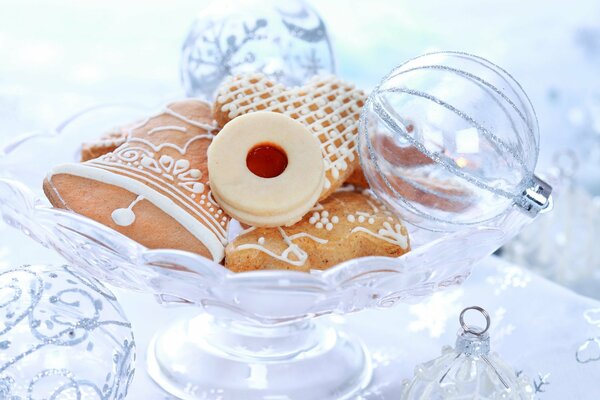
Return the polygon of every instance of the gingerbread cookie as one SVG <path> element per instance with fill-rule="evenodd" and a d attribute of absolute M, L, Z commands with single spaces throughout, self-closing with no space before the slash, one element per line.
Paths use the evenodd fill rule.
<path fill-rule="evenodd" d="M 218 92 L 215 104 L 215 118 L 220 127 L 237 117 L 255 111 L 269 111 L 282 113 L 298 121 L 308 128 L 320 141 L 322 154 L 325 164 L 325 180 L 320 199 L 324 199 L 342 185 L 358 164 L 356 145 L 358 130 L 358 120 L 366 98 L 365 94 L 351 85 L 332 77 L 315 77 L 304 86 L 296 88 L 287 88 L 271 81 L 261 74 L 233 77 L 223 82 Z"/>
<path fill-rule="evenodd" d="M 413 146 L 398 146 L 392 137 L 385 135 L 376 135 L 373 145 L 374 149 L 380 157 L 380 160 L 384 160 L 392 165 L 402 167 L 414 167 L 434 164 L 433 160 Z M 368 189 L 369 185 L 365 176 L 360 163 L 348 178 L 345 183 Z M 414 127 L 409 129 L 412 133 Z M 409 127 L 413 127 L 412 123 Z"/>
<path fill-rule="evenodd" d="M 456 182 L 445 181 L 429 176 L 428 167 L 436 164 L 433 160 L 413 146 L 398 146 L 391 137 L 384 135 L 378 135 L 374 144 L 375 149 L 380 157 L 379 162 L 389 164 L 390 170 L 394 170 L 394 175 L 386 174 L 387 180 L 400 195 L 406 199 L 430 208 L 435 208 L 451 212 L 457 212 L 466 208 L 470 205 L 470 190 Z M 365 188 L 371 187 L 360 164 L 345 183 L 358 187 Z M 377 184 L 383 187 L 387 186 L 380 176 L 376 174 Z"/>
<path fill-rule="evenodd" d="M 223 259 L 229 218 L 213 199 L 208 183 L 207 150 L 212 140 L 215 127 L 209 105 L 200 101 L 186 100 L 171 104 L 158 114 L 143 121 L 132 127 L 126 142 L 114 151 L 96 159 L 78 164 L 66 164 L 55 167 L 48 175 L 44 183 L 44 190 L 53 206 L 72 210 L 106 225 L 150 248 L 170 248 L 191 251 L 209 257 L 218 262 Z"/>
<path fill-rule="evenodd" d="M 306 127 L 297 121 L 281 113 L 267 112 L 262 111 L 240 116 L 227 123 L 215 138 L 208 151 L 208 168 L 211 181 L 211 189 L 216 200 L 227 213 L 243 223 L 254 226 L 271 227 L 293 224 L 301 219 L 316 203 L 322 191 L 324 179 L 324 165 L 321 154 L 320 143 Z"/>
<path fill-rule="evenodd" d="M 397 257 L 409 251 L 410 245 L 407 229 L 398 218 L 388 211 L 374 198 L 366 192 L 338 191 L 319 204 L 297 224 L 289 227 L 263 228 L 250 227 L 241 233 L 226 247 L 226 266 L 235 272 L 258 269 L 289 269 L 301 271 L 308 271 L 312 269 L 324 269 L 353 258 L 368 256 L 384 256 Z"/>
<path fill-rule="evenodd" d="M 94 159 L 113 151 L 126 142 L 128 135 L 126 129 L 116 129 L 105 134 L 95 141 L 83 143 L 81 153 L 81 161 L 83 162 Z"/>

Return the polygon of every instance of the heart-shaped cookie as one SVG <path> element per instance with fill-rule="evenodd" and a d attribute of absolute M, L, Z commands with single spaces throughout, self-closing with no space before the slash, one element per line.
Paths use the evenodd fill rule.
<path fill-rule="evenodd" d="M 221 127 L 234 118 L 255 111 L 268 111 L 282 113 L 302 123 L 321 141 L 321 150 L 325 165 L 325 183 L 319 200 L 324 199 L 341 186 L 359 164 L 357 151 L 358 120 L 366 98 L 365 93 L 334 77 L 315 77 L 303 87 L 287 88 L 270 80 L 261 74 L 252 74 L 232 77 L 222 83 L 218 91 L 214 109 L 216 121 Z"/>

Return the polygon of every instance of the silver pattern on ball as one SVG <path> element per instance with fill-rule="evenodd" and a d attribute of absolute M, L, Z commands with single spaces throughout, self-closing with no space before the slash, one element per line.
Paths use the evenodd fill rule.
<path fill-rule="evenodd" d="M 85 272 L 68 267 L 25 266 L 1 272 L 0 278 L 0 398 L 13 400 L 46 398 L 51 399 L 67 398 L 82 399 L 115 400 L 124 399 L 134 374 L 135 344 L 130 324 L 113 294 L 97 280 L 88 276 Z"/>
<path fill-rule="evenodd" d="M 287 86 L 295 86 L 300 85 L 315 75 L 335 73 L 335 66 L 331 45 L 324 22 L 317 13 L 301 0 L 286 2 L 250 0 L 229 5 L 227 1 L 215 1 L 203 9 L 194 22 L 183 45 L 181 56 L 181 79 L 188 96 L 197 97 L 207 100 L 212 100 L 218 86 L 227 76 L 243 73 L 261 72 L 270 78 Z"/>

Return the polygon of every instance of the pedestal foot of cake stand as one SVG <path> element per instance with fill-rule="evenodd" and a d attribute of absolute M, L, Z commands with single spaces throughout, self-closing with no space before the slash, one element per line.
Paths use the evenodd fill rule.
<path fill-rule="evenodd" d="M 269 326 L 242 324 L 218 319 L 205 314 L 181 319 L 156 334 L 149 347 L 148 354 L 148 370 L 151 377 L 167 392 L 184 400 L 211 399 L 235 400 L 272 399 L 306 400 L 347 399 L 357 395 L 370 381 L 372 371 L 369 358 L 360 342 L 328 325 L 326 321 L 311 320 L 278 326 Z"/>

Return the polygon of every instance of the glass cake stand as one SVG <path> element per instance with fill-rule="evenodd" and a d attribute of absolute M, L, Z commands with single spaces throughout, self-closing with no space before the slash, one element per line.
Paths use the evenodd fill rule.
<path fill-rule="evenodd" d="M 487 226 L 470 228 L 452 233 L 435 235 L 409 226 L 413 250 L 400 258 L 368 257 L 348 261 L 323 271 L 314 270 L 309 273 L 289 271 L 260 271 L 233 273 L 221 265 L 195 254 L 172 250 L 150 250 L 115 231 L 90 219 L 67 211 L 51 208 L 41 192 L 43 177 L 54 165 L 77 160 L 81 142 L 99 137 L 107 128 L 137 119 L 151 111 L 141 107 L 122 105 L 106 105 L 92 108 L 72 116 L 54 129 L 24 134 L 0 151 L 0 213 L 6 222 L 41 244 L 55 250 L 71 263 L 86 270 L 104 282 L 120 287 L 154 294 L 159 302 L 166 304 L 184 304 L 199 311 L 192 316 L 180 319 L 156 333 L 148 349 L 148 370 L 153 379 L 168 392 L 182 399 L 340 399 L 352 397 L 369 383 L 371 368 L 369 356 L 359 341 L 329 325 L 322 315 L 351 313 L 368 308 L 388 308 L 400 302 L 415 302 L 437 290 L 460 284 L 467 278 L 473 263 L 491 253 L 512 237 L 530 218 L 514 209 Z"/>

